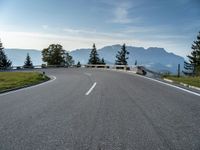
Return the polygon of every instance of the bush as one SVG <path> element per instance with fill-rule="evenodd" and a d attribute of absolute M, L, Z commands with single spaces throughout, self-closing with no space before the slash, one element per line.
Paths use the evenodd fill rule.
<path fill-rule="evenodd" d="M 42 68 L 46 68 L 48 66 L 46 64 L 42 64 L 41 67 Z"/>

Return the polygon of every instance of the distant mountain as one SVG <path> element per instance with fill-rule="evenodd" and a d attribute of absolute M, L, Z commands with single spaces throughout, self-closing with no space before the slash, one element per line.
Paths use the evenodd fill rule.
<path fill-rule="evenodd" d="M 130 53 L 128 61 L 129 66 L 130 65 L 134 65 L 136 60 L 138 65 L 142 65 L 152 70 L 160 72 L 164 72 L 169 71 L 173 73 L 176 73 L 178 64 L 182 64 L 180 65 L 183 66 L 184 60 L 184 58 L 175 54 L 166 52 L 166 50 L 162 48 L 152 47 L 146 49 L 142 47 L 137 47 L 127 46 L 127 49 Z M 37 50 L 25 49 L 5 49 L 6 54 L 7 54 L 9 59 L 12 61 L 14 66 L 23 65 L 26 57 L 27 53 L 29 53 L 32 59 L 34 65 L 40 65 L 44 62 L 42 62 L 42 58 L 41 51 Z M 112 45 L 114 46 L 110 46 L 102 47 L 104 48 L 98 50 L 100 57 L 104 59 L 107 64 L 114 64 L 116 59 L 115 57 L 117 53 L 121 48 L 121 45 Z M 80 61 L 82 65 L 88 62 L 89 56 L 91 49 L 78 49 L 70 52 L 70 53 L 73 57 L 75 61 L 75 62 Z"/>
<path fill-rule="evenodd" d="M 142 65 L 148 68 L 158 72 L 165 72 L 169 71 L 173 73 L 176 73 L 178 64 L 182 64 L 180 65 L 183 66 L 184 60 L 184 58 L 175 54 L 166 52 L 164 48 L 151 47 L 147 49 L 145 49 L 142 47 L 137 47 L 127 46 L 127 50 L 128 50 L 130 54 L 129 55 L 128 64 L 130 65 L 134 65 L 136 60 L 138 65 Z M 107 64 L 114 64 L 115 62 L 117 51 L 121 50 L 121 45 L 112 45 L 114 46 L 110 46 L 102 47 L 104 48 L 98 50 L 98 52 L 101 58 L 103 57 L 105 60 Z M 79 61 L 83 64 L 87 64 L 89 56 L 91 49 L 79 49 L 71 52 L 71 54 L 76 61 L 80 60 Z"/>
<path fill-rule="evenodd" d="M 24 62 L 27 55 L 28 52 L 30 56 L 33 63 L 33 65 L 40 65 L 44 62 L 42 62 L 42 58 L 41 51 L 32 49 L 4 49 L 4 50 L 8 57 L 12 62 L 12 65 L 15 66 L 20 66 L 24 65 Z"/>

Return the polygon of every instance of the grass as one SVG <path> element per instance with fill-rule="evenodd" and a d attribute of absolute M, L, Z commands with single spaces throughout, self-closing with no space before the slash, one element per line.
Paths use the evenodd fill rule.
<path fill-rule="evenodd" d="M 43 79 L 43 75 L 37 72 L 0 72 L 0 92 L 11 89 L 16 88 L 18 88 L 26 86 L 33 85 L 49 80 L 49 79 L 46 75 Z"/>
<path fill-rule="evenodd" d="M 200 77 L 189 77 L 181 76 L 183 77 L 171 76 L 166 76 L 165 78 L 172 80 L 176 83 L 184 83 L 192 86 L 199 87 L 200 87 Z"/>

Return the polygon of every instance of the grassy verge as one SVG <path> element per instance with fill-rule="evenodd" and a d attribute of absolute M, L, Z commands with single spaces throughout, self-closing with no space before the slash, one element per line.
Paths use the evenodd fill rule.
<path fill-rule="evenodd" d="M 168 76 L 164 77 L 164 78 L 172 80 L 176 83 L 182 83 L 197 87 L 200 87 L 200 77 L 179 77 L 179 78 L 176 76 Z"/>
<path fill-rule="evenodd" d="M 6 90 L 18 88 L 26 86 L 33 85 L 49 80 L 49 79 L 46 75 L 43 79 L 43 75 L 39 73 L 35 72 L 0 72 L 0 92 L 2 92 Z"/>

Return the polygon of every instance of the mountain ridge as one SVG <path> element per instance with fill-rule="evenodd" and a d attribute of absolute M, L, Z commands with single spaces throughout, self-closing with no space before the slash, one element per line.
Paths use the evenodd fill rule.
<path fill-rule="evenodd" d="M 138 65 L 142 65 L 148 68 L 158 72 L 168 71 L 174 73 L 176 73 L 178 64 L 181 64 L 181 69 L 183 68 L 184 58 L 180 56 L 170 52 L 167 52 L 164 48 L 154 47 L 145 48 L 143 47 L 127 46 L 127 50 L 128 50 L 130 54 L 129 55 L 128 64 L 130 65 L 134 65 L 136 60 L 137 61 Z M 43 63 L 42 59 L 42 55 L 40 50 L 32 49 L 21 49 L 18 48 L 14 49 L 4 49 L 9 59 L 12 61 L 14 66 L 18 66 L 23 65 L 27 54 L 28 52 L 31 57 L 34 65 L 40 65 Z M 114 64 L 115 62 L 115 57 L 117 53 L 121 48 L 121 44 L 115 44 L 117 45 L 112 45 L 106 46 L 100 49 L 98 49 L 98 53 L 100 57 L 100 58 L 104 58 L 105 62 L 108 64 Z M 73 57 L 76 63 L 79 61 L 83 64 L 87 64 L 88 61 L 91 48 L 84 48 L 82 49 L 77 49 L 70 51 L 70 53 Z"/>

